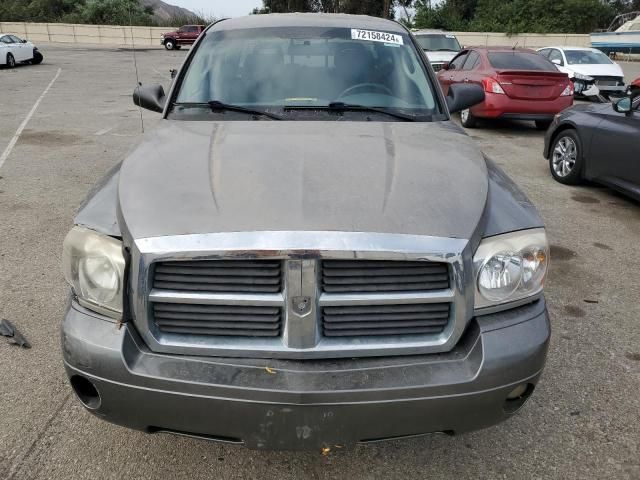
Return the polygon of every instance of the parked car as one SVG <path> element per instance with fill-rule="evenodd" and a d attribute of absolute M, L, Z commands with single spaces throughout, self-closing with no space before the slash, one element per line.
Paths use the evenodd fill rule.
<path fill-rule="evenodd" d="M 606 96 L 624 94 L 625 90 L 624 74 L 620 66 L 599 50 L 593 48 L 577 47 L 549 47 L 537 50 L 540 54 L 552 61 L 560 71 L 568 74 L 571 79 L 579 85 L 585 82 L 594 82 L 600 93 Z M 579 94 L 583 93 L 581 86 L 577 86 L 575 90 Z"/>
<path fill-rule="evenodd" d="M 210 26 L 190 54 L 167 95 L 160 85 L 139 87 L 134 94 L 135 104 L 163 114 L 156 130 L 147 132 L 140 146 L 99 185 L 80 212 L 64 244 L 63 266 L 73 294 L 62 328 L 62 351 L 71 386 L 84 406 L 101 419 L 148 432 L 168 432 L 245 445 L 257 449 L 321 449 L 433 432 L 461 433 L 495 424 L 512 416 L 532 394 L 543 370 L 551 330 L 543 293 L 549 250 L 543 223 L 530 201 L 451 119 L 449 114 L 482 101 L 484 94 L 478 85 L 452 85 L 446 98 L 404 25 L 366 16 L 295 14 L 253 16 L 222 21 Z"/>
<path fill-rule="evenodd" d="M 544 156 L 549 160 L 551 173 L 558 182 L 566 184 L 577 184 L 585 180 L 598 182 L 620 191 L 640 201 L 640 164 L 638 152 L 638 140 L 640 136 L 640 93 L 625 96 L 614 104 L 599 104 L 577 105 L 559 115 L 548 131 L 545 138 Z"/>
<path fill-rule="evenodd" d="M 438 73 L 438 79 L 446 94 L 451 86 L 468 83 L 481 85 L 486 93 L 484 102 L 461 112 L 462 125 L 469 128 L 477 127 L 478 119 L 513 119 L 534 121 L 538 129 L 547 129 L 555 115 L 572 105 L 574 91 L 567 75 L 556 70 L 555 65 L 532 50 L 514 48 L 489 47 L 465 49 Z"/>
<path fill-rule="evenodd" d="M 168 50 L 180 49 L 182 46 L 194 44 L 205 29 L 205 25 L 186 25 L 179 28 L 178 30 L 161 35 L 161 43 Z"/>
<path fill-rule="evenodd" d="M 419 30 L 412 33 L 416 40 L 427 56 L 431 65 L 436 72 L 442 69 L 444 65 L 452 60 L 462 48 L 457 38 L 454 34 L 437 30 Z"/>
<path fill-rule="evenodd" d="M 40 64 L 43 60 L 43 56 L 36 46 L 32 43 L 10 34 L 0 34 L 0 65 L 4 65 L 11 69 L 20 63 Z"/>

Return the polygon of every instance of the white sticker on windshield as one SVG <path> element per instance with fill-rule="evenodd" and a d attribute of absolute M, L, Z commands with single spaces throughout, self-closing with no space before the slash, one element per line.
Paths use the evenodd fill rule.
<path fill-rule="evenodd" d="M 351 30 L 352 39 L 357 40 L 364 40 L 396 45 L 404 45 L 403 37 L 400 35 L 384 32 L 366 30 L 356 29 Z"/>

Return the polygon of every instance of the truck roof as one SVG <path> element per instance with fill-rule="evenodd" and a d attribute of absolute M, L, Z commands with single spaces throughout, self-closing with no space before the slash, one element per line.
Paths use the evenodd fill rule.
<path fill-rule="evenodd" d="M 229 19 L 215 24 L 214 30 L 229 30 L 253 28 L 292 27 L 328 27 L 382 30 L 395 33 L 407 33 L 406 28 L 394 21 L 374 17 L 359 15 L 335 14 L 303 13 L 289 13 L 287 14 L 276 14 L 254 15 Z"/>

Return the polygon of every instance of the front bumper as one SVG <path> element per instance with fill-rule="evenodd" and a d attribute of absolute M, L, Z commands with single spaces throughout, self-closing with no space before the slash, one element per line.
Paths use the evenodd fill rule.
<path fill-rule="evenodd" d="M 99 400 L 88 402 L 90 411 L 102 419 L 128 427 L 149 432 L 169 432 L 240 444 L 257 449 L 316 449 L 439 432 L 459 433 L 491 426 L 508 418 L 526 399 L 505 403 L 507 395 L 519 384 L 529 384 L 529 394 L 537 382 L 544 366 L 550 334 L 550 324 L 545 304 L 542 300 L 510 311 L 475 318 L 470 324 L 464 336 L 453 350 L 444 354 L 358 359 L 297 361 L 284 360 L 229 359 L 158 354 L 148 350 L 131 324 L 117 325 L 107 321 L 75 304 L 71 304 L 62 327 L 62 342 L 66 369 L 70 378 L 89 380 L 99 394 Z"/>
<path fill-rule="evenodd" d="M 623 94 L 627 91 L 627 86 L 623 85 L 614 86 L 608 85 L 601 85 L 596 82 L 596 85 L 600 91 L 600 92 L 605 93 L 618 93 Z"/>

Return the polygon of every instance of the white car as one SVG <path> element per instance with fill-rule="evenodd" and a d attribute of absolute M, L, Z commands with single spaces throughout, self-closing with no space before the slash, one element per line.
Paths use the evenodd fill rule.
<path fill-rule="evenodd" d="M 33 43 L 21 39 L 15 35 L 7 34 L 0 34 L 0 65 L 4 65 L 13 68 L 19 63 L 26 63 L 39 64 L 43 61 L 43 57 Z"/>
<path fill-rule="evenodd" d="M 552 61 L 561 72 L 567 73 L 572 80 L 590 81 L 594 81 L 600 92 L 606 95 L 618 93 L 623 94 L 625 90 L 624 73 L 620 66 L 599 50 L 592 48 L 563 46 L 565 47 L 548 47 L 537 50 L 540 54 Z"/>

